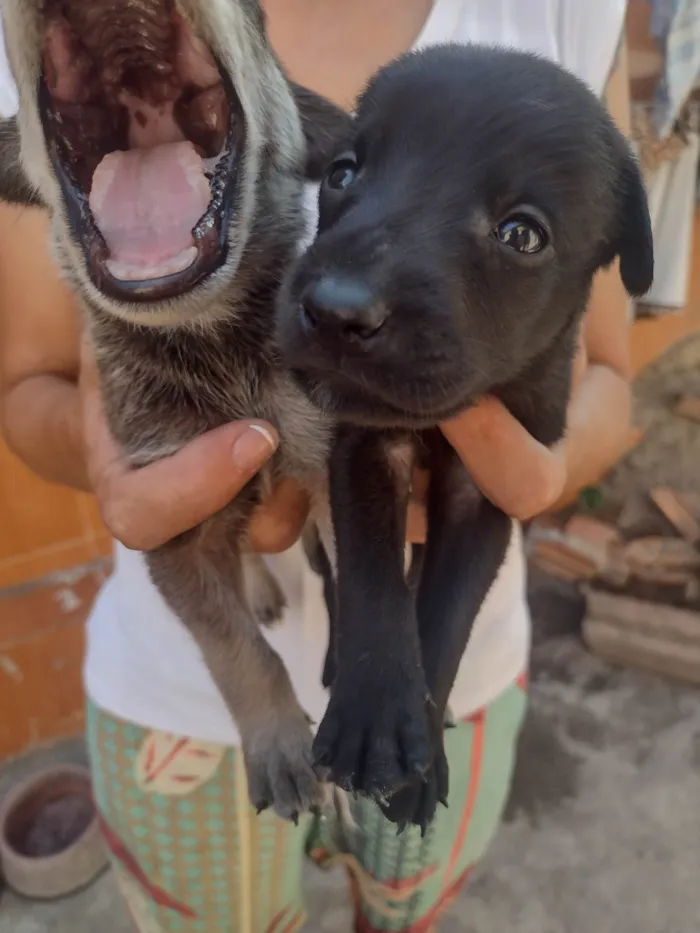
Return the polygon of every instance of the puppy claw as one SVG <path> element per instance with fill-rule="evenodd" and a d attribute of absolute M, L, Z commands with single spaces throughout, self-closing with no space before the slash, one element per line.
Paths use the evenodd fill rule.
<path fill-rule="evenodd" d="M 291 820 L 298 829 L 299 823 L 299 815 L 298 811 L 293 811 L 290 817 Z"/>
<path fill-rule="evenodd" d="M 375 789 L 371 791 L 370 795 L 375 802 L 381 807 L 389 807 L 389 799 L 381 790 Z"/>
<path fill-rule="evenodd" d="M 256 806 L 256 813 L 258 816 L 264 812 L 269 809 L 269 802 L 265 801 L 259 801 Z"/>
<path fill-rule="evenodd" d="M 448 801 L 446 796 L 443 796 L 439 797 L 439 802 L 444 808 L 448 809 L 449 807 Z"/>
<path fill-rule="evenodd" d="M 311 735 L 301 709 L 289 711 L 277 728 L 267 731 L 258 730 L 245 737 L 243 747 L 250 796 L 259 813 L 268 808 L 273 809 L 278 817 L 298 823 L 299 814 L 307 811 L 321 800 L 321 787 L 310 764 Z"/>
<path fill-rule="evenodd" d="M 408 821 L 402 818 L 397 824 L 397 831 L 396 835 L 399 836 L 403 834 L 406 829 L 408 825 Z"/>

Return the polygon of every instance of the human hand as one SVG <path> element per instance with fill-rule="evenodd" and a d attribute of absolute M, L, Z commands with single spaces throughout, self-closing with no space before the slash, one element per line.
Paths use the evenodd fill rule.
<path fill-rule="evenodd" d="M 262 421 L 234 422 L 208 432 L 188 444 L 175 454 L 147 466 L 136 468 L 130 466 L 111 434 L 104 413 L 96 366 L 91 348 L 84 342 L 81 354 L 81 388 L 85 445 L 89 477 L 98 501 L 103 520 L 112 535 L 130 549 L 146 551 L 153 550 L 212 516 L 235 498 L 275 452 L 279 439 L 273 427 Z M 300 534 L 308 512 L 308 500 L 300 486 L 292 480 L 283 480 L 254 515 L 250 527 L 250 544 L 253 550 L 266 553 L 280 552 L 291 546 Z"/>
<path fill-rule="evenodd" d="M 568 443 L 566 437 L 550 449 L 537 442 L 496 397 L 485 396 L 473 406 L 441 425 L 442 432 L 454 448 L 481 492 L 508 515 L 523 522 L 548 510 L 558 503 L 565 491 L 568 474 Z M 413 543 L 424 543 L 426 534 L 425 500 L 430 476 L 424 471 L 415 471 L 409 507 L 407 537 Z M 589 365 L 582 331 L 573 367 L 571 394 L 573 399 Z"/>

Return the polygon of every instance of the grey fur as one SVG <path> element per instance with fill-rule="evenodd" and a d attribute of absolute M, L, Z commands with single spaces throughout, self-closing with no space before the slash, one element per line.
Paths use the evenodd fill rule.
<path fill-rule="evenodd" d="M 178 0 L 179 11 L 208 43 L 231 77 L 246 116 L 247 140 L 229 239 L 229 256 L 220 269 L 186 295 L 156 304 L 125 304 L 106 297 L 91 283 L 81 249 L 69 226 L 60 189 L 47 154 L 36 97 L 40 66 L 41 0 L 0 0 L 11 64 L 21 93 L 19 119 L 2 125 L 3 161 L 0 172 L 0 197 L 24 203 L 45 203 L 52 217 L 52 247 L 62 273 L 81 300 L 98 365 L 107 418 L 113 434 L 134 465 L 148 464 L 174 452 L 201 433 L 230 421 L 254 417 L 271 421 L 280 433 L 281 445 L 271 465 L 233 503 L 196 529 L 146 555 L 151 574 L 161 593 L 194 637 L 241 733 L 252 802 L 270 805 L 286 819 L 321 802 L 320 788 L 311 766 L 309 725 L 281 661 L 262 635 L 257 621 L 271 622 L 282 611 L 284 596 L 260 560 L 245 553 L 247 521 L 263 490 L 281 475 L 295 477 L 323 501 L 329 427 L 279 366 L 271 339 L 274 293 L 304 231 L 301 204 L 304 165 L 323 161 L 316 152 L 308 162 L 303 127 L 291 88 L 266 41 L 261 11 L 255 0 Z M 320 147 L 333 146 L 346 119 L 332 110 L 333 130 L 320 135 Z"/>

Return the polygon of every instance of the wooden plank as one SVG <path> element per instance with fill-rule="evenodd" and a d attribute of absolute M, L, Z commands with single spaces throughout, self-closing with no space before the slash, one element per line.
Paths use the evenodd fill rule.
<path fill-rule="evenodd" d="M 611 594 L 597 590 L 587 588 L 585 592 L 587 603 L 587 614 L 592 617 L 629 633 L 640 633 L 679 643 L 687 648 L 691 644 L 700 646 L 700 613 L 656 603 L 647 602 L 630 597 Z"/>
<path fill-rule="evenodd" d="M 700 686 L 700 644 L 694 645 L 675 643 L 671 640 L 637 632 L 627 631 L 618 626 L 602 620 L 587 616 L 583 624 L 583 636 L 587 645 L 592 652 L 606 661 L 624 666 L 634 666 L 684 682 Z"/>

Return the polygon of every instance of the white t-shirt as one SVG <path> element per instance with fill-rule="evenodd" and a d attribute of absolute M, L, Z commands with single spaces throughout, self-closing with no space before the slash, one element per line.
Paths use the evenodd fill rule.
<path fill-rule="evenodd" d="M 173 615 L 150 580 L 143 556 L 116 545 L 114 573 L 100 593 L 89 620 L 85 676 L 87 693 L 101 709 L 143 726 L 228 745 L 238 745 L 238 733 L 191 636 L 177 617 Z M 421 47 L 450 41 L 491 43 L 536 51 L 563 64 L 602 93 L 622 31 L 626 0 L 436 0 L 416 46 Z M 525 567 L 520 529 L 515 522 L 508 554 L 476 621 L 450 700 L 454 715 L 466 716 L 493 700 L 527 667 L 531 627 L 525 598 Z M 328 636 L 327 621 L 320 580 L 308 569 L 299 546 L 282 555 L 267 558 L 284 589 L 289 606 L 281 626 L 264 634 L 284 660 L 301 704 L 317 723 L 321 719 L 328 699 L 320 683 Z M 0 53 L 0 114 L 11 115 L 17 105 L 8 67 Z M 315 191 L 309 190 L 309 230 L 315 229 Z"/>

